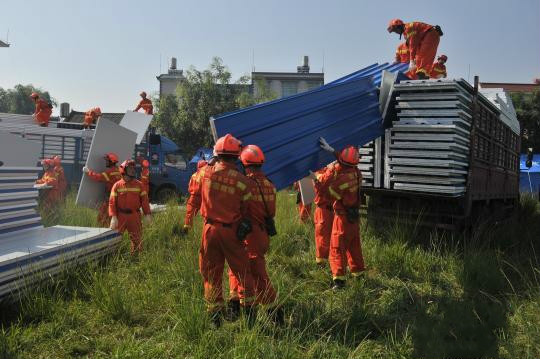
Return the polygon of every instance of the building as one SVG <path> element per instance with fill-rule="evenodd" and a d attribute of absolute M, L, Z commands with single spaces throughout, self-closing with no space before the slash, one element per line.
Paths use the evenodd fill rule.
<path fill-rule="evenodd" d="M 534 83 L 508 83 L 486 82 L 481 82 L 480 85 L 483 88 L 500 88 L 504 89 L 507 93 L 528 93 L 540 90 L 540 80 L 536 79 Z"/>
<path fill-rule="evenodd" d="M 251 74 L 253 91 L 256 95 L 259 81 L 263 80 L 270 89 L 278 95 L 278 97 L 284 97 L 307 91 L 311 89 L 319 87 L 324 84 L 324 73 L 310 73 L 309 60 L 309 56 L 304 56 L 302 65 L 297 67 L 297 72 L 252 72 Z"/>
<path fill-rule="evenodd" d="M 280 97 L 285 97 L 299 93 L 324 85 L 324 73 L 310 73 L 309 60 L 308 56 L 304 56 L 302 65 L 297 67 L 297 72 L 251 72 L 251 78 L 252 82 L 250 85 L 230 84 L 237 92 L 246 91 L 257 94 L 257 88 L 261 80 L 273 91 Z M 172 58 L 170 67 L 168 73 L 160 75 L 156 77 L 160 84 L 160 97 L 165 95 L 174 94 L 178 85 L 186 79 L 181 69 L 177 69 L 177 62 L 176 58 Z"/>
<path fill-rule="evenodd" d="M 177 69 L 177 60 L 174 56 L 171 60 L 170 66 L 166 74 L 161 74 L 156 77 L 160 84 L 159 93 L 160 97 L 171 94 L 175 94 L 178 84 L 185 80 L 182 69 Z"/>

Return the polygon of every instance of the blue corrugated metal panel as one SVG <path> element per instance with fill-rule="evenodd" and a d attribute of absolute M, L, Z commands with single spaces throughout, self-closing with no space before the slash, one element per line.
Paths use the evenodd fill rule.
<path fill-rule="evenodd" d="M 385 63 L 380 65 L 378 64 L 374 64 L 333 81 L 327 84 L 328 85 L 345 82 L 358 79 L 372 76 L 375 85 L 379 86 L 381 81 L 382 75 L 382 71 L 384 70 L 392 72 L 398 72 L 402 73 L 407 71 L 409 64 L 407 63 Z"/>
<path fill-rule="evenodd" d="M 362 145 L 383 134 L 377 92 L 371 78 L 364 78 L 328 85 L 303 93 L 218 116 L 213 120 L 213 126 L 218 137 L 230 133 L 242 140 L 244 144 L 255 144 L 261 147 L 266 156 L 266 162 L 263 169 L 277 187 L 281 189 L 306 176 L 309 170 L 316 170 L 334 160 L 333 156 L 321 150 L 318 145 L 318 138 L 322 136 L 337 149 L 350 145 Z"/>

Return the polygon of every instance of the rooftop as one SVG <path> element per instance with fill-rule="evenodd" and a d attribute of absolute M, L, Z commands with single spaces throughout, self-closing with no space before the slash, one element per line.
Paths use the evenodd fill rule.
<path fill-rule="evenodd" d="M 480 85 L 483 88 L 501 88 L 508 92 L 532 92 L 540 90 L 540 83 L 513 83 L 491 82 L 481 82 Z"/>

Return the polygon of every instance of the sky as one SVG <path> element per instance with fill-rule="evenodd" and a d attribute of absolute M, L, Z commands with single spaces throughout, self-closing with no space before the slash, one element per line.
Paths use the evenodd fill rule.
<path fill-rule="evenodd" d="M 471 79 L 477 74 L 483 82 L 531 82 L 540 76 L 540 0 L 534 0 L 433 0 L 385 1 L 343 0 L 324 1 L 268 0 L 188 0 L 184 1 L 94 0 L 87 1 L 69 0 L 0 0 L 0 39 L 5 40 L 9 31 L 10 48 L 0 48 L 0 87 L 6 89 L 20 83 L 31 84 L 49 91 L 58 102 L 69 102 L 73 110 L 84 111 L 99 105 L 104 112 L 121 112 L 135 107 L 141 90 L 157 96 L 159 87 L 156 76 L 166 71 L 171 57 L 178 57 L 178 68 L 206 69 L 213 56 L 221 57 L 235 79 L 251 72 L 253 63 L 257 71 L 295 71 L 303 55 L 309 55 L 312 73 L 324 70 L 326 83 L 371 64 L 392 61 L 400 37 L 385 30 L 391 18 L 440 25 L 443 30 L 438 53 L 447 55 L 449 77 Z"/>

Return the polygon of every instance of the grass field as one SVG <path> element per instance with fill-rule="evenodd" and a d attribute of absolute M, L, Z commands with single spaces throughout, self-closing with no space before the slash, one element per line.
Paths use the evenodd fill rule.
<path fill-rule="evenodd" d="M 129 258 L 127 240 L 117 254 L 100 263 L 72 269 L 24 296 L 17 304 L 1 306 L 0 358 L 379 358 L 473 358 L 540 358 L 540 352 L 540 238 L 540 217 L 536 201 L 523 199 L 519 216 L 503 226 L 483 226 L 470 238 L 453 237 L 442 233 L 423 233 L 417 229 L 394 224 L 376 230 L 363 222 L 362 227 L 363 250 L 369 270 L 362 278 L 349 280 L 345 290 L 336 293 L 329 290 L 331 277 L 328 270 L 317 267 L 314 261 L 313 227 L 298 222 L 294 204 L 295 197 L 284 192 L 279 194 L 277 222 L 279 235 L 272 239 L 268 262 L 270 274 L 286 314 L 286 326 L 277 327 L 260 310 L 255 327 L 249 330 L 242 319 L 214 330 L 206 316 L 197 261 L 201 225 L 199 218 L 194 232 L 183 238 L 172 235 L 172 226 L 184 215 L 171 207 L 167 212 L 155 215 L 153 223 L 144 233 L 145 253 L 137 259 Z M 65 207 L 44 219 L 47 225 L 59 224 L 89 226 L 95 225 L 95 211 L 75 207 L 71 197 Z"/>

